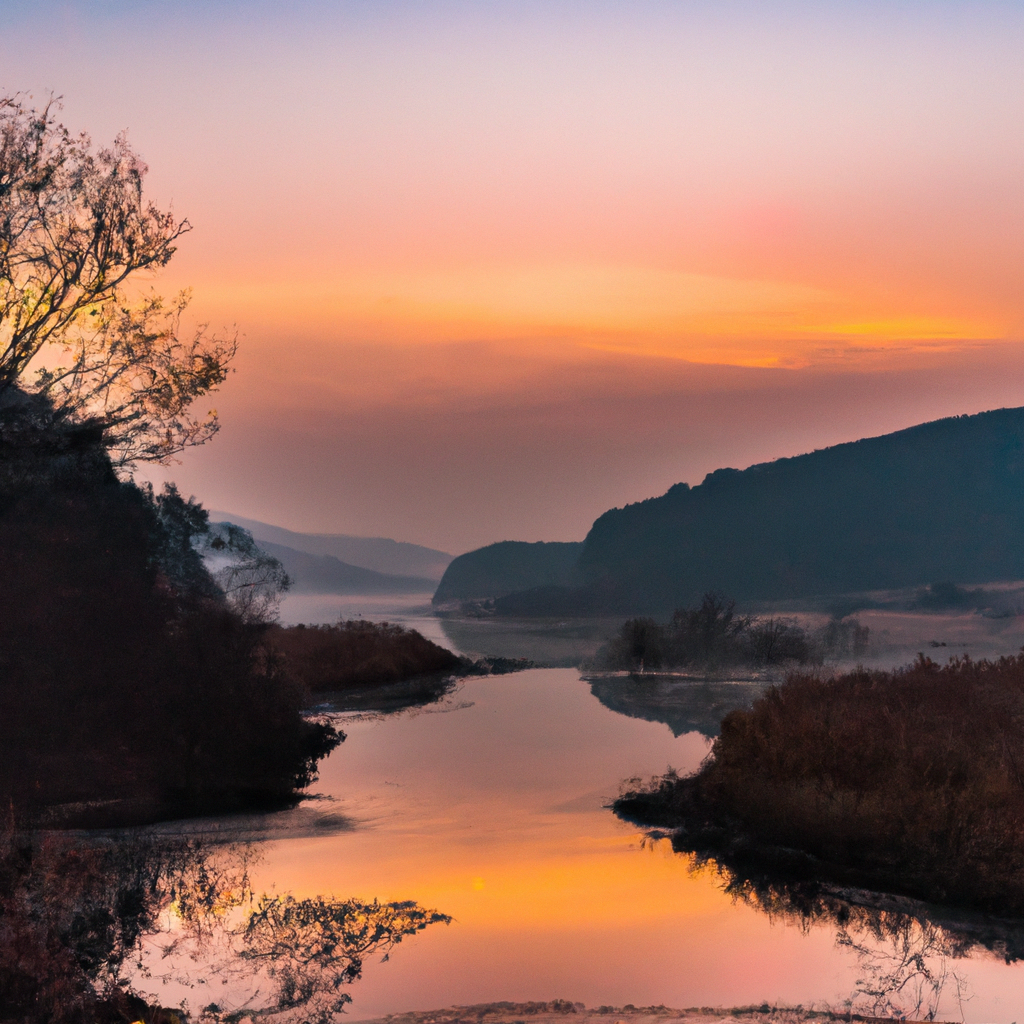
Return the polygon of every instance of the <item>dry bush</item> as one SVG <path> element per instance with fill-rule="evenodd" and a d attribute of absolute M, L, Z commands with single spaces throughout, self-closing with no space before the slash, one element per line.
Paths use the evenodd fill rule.
<path fill-rule="evenodd" d="M 792 674 L 783 685 L 772 688 L 748 710 L 733 711 L 724 720 L 710 757 L 694 777 L 666 777 L 647 790 L 627 794 L 617 805 L 623 815 L 652 824 L 685 825 L 692 839 L 700 834 L 733 844 L 741 836 L 765 847 L 796 849 L 820 859 L 823 874 L 836 871 L 924 898 L 1024 914 L 1024 654 L 992 662 L 955 659 L 943 667 L 922 656 L 911 666 L 894 672 L 856 671 L 829 679 L 813 673 Z"/>
<path fill-rule="evenodd" d="M 268 643 L 281 655 L 281 663 L 286 674 L 311 692 L 333 691 L 400 681 L 422 675 L 454 672 L 463 669 L 463 663 L 455 654 L 426 639 L 417 632 L 394 624 L 349 620 L 333 625 L 274 627 L 268 632 Z"/>

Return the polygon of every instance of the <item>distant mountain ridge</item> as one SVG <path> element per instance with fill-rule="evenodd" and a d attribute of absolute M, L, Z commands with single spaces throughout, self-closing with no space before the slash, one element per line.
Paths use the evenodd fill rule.
<path fill-rule="evenodd" d="M 477 581 L 477 589 L 494 591 L 496 612 L 521 615 L 670 614 L 675 607 L 694 605 L 707 590 L 716 590 L 742 601 L 765 601 L 927 585 L 939 581 L 978 583 L 1024 578 L 1024 407 L 949 418 L 740 470 L 721 469 L 709 474 L 698 487 L 676 484 L 665 495 L 608 511 L 594 522 L 564 583 L 535 583 L 521 590 L 496 593 L 508 575 Z M 486 548 L 460 557 L 478 565 Z"/>
<path fill-rule="evenodd" d="M 221 511 L 210 511 L 211 520 L 225 520 L 249 530 L 257 541 L 280 545 L 305 554 L 332 557 L 348 565 L 390 575 L 414 577 L 438 582 L 454 556 L 445 552 L 410 543 L 384 538 L 369 538 L 338 534 L 312 534 L 302 533 Z"/>
<path fill-rule="evenodd" d="M 654 612 L 694 603 L 702 592 L 713 588 L 743 600 L 767 600 L 923 585 L 939 580 L 976 583 L 1024 576 L 1024 409 L 1018 408 L 944 419 L 887 434 L 739 470 L 722 469 L 708 475 L 698 488 L 676 485 L 663 496 L 607 512 L 595 522 L 584 543 L 579 568 L 589 590 L 604 591 L 610 606 Z"/>
<path fill-rule="evenodd" d="M 431 595 L 436 585 L 435 581 L 427 578 L 382 573 L 346 563 L 330 555 L 316 555 L 264 540 L 258 541 L 260 548 L 279 560 L 293 581 L 289 593 L 302 594 L 379 595 L 421 593 Z"/>

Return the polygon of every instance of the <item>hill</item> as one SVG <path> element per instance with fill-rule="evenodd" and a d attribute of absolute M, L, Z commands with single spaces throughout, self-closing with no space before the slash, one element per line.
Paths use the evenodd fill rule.
<path fill-rule="evenodd" d="M 212 520 L 227 520 L 250 531 L 264 549 L 269 542 L 311 555 L 330 556 L 352 566 L 386 574 L 424 578 L 436 582 L 440 580 L 453 557 L 448 553 L 418 545 L 386 538 L 371 538 L 337 534 L 312 534 L 296 532 L 226 512 L 212 511 L 210 515 Z"/>
<path fill-rule="evenodd" d="M 725 468 L 708 475 L 698 488 L 676 485 L 661 497 L 607 512 L 595 522 L 584 543 L 579 569 L 590 587 L 606 588 L 609 601 L 623 608 L 662 611 L 696 602 L 703 592 L 714 588 L 742 600 L 766 600 L 923 585 L 938 580 L 983 582 L 1024 576 L 1024 409 L 1004 409 L 972 416 L 954 417 L 737 471 Z"/>
<path fill-rule="evenodd" d="M 674 608 L 694 605 L 711 589 L 746 603 L 928 585 L 937 581 L 980 583 L 1024 578 L 1024 409 L 1016 408 L 943 419 L 893 433 L 737 470 L 720 468 L 695 487 L 678 483 L 662 496 L 605 512 L 593 525 L 582 546 L 577 567 L 562 566 L 577 582 L 553 586 L 536 583 L 495 603 L 498 614 L 670 614 Z M 492 591 L 513 578 L 509 566 L 490 583 Z M 478 580 L 476 590 L 487 590 L 489 581 Z"/>
<path fill-rule="evenodd" d="M 435 588 L 435 581 L 430 578 L 387 574 L 346 563 L 331 555 L 316 555 L 264 540 L 259 542 L 259 547 L 280 561 L 293 582 L 291 593 L 323 593 L 365 595 L 419 593 L 428 594 Z"/>
<path fill-rule="evenodd" d="M 580 543 L 502 541 L 458 556 L 448 566 L 433 597 L 434 605 L 467 600 L 489 600 L 533 588 L 555 586 L 569 586 L 577 582 L 575 570 L 582 547 Z"/>

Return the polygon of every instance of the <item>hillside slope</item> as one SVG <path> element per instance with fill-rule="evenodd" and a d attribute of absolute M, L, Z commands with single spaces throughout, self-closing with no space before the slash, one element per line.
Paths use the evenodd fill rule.
<path fill-rule="evenodd" d="M 765 600 L 922 585 L 935 581 L 978 582 L 1024 578 L 1024 409 L 1018 408 L 944 419 L 894 433 L 738 470 L 719 469 L 694 488 L 678 483 L 663 496 L 606 512 L 594 524 L 584 543 L 579 565 L 584 589 L 564 596 L 568 607 L 579 603 L 583 593 L 611 611 L 663 613 L 695 601 L 711 588 L 744 600 Z"/>
<path fill-rule="evenodd" d="M 429 578 L 386 574 L 346 563 L 333 556 L 312 554 L 268 541 L 259 541 L 260 548 L 279 560 L 292 580 L 291 593 L 339 594 L 344 595 L 376 595 L 418 593 L 427 594 L 433 591 L 435 582 Z"/>
<path fill-rule="evenodd" d="M 272 543 L 312 555 L 330 556 L 352 566 L 387 574 L 425 578 L 436 582 L 440 580 L 453 557 L 448 553 L 414 544 L 386 538 L 371 538 L 337 534 L 310 534 L 297 532 L 225 512 L 214 511 L 209 514 L 213 520 L 227 520 L 248 530 L 262 547 Z"/>

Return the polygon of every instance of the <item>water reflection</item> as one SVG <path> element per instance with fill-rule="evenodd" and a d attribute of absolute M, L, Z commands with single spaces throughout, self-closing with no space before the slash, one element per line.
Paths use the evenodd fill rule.
<path fill-rule="evenodd" d="M 258 887 L 286 889 L 304 895 L 328 891 L 392 900 L 410 897 L 454 915 L 457 925 L 426 930 L 383 970 L 366 970 L 349 1011 L 352 1019 L 376 1019 L 410 1010 L 511 999 L 520 1002 L 560 996 L 598 1005 L 736 1006 L 763 1002 L 841 1005 L 864 974 L 851 950 L 835 948 L 835 929 L 780 922 L 722 892 L 715 877 L 691 876 L 667 842 L 645 852 L 637 849 L 641 836 L 606 810 L 625 776 L 695 770 L 708 752 L 708 739 L 693 731 L 676 738 L 665 724 L 611 711 L 572 670 L 535 669 L 513 675 L 470 679 L 444 705 L 392 715 L 347 717 L 338 723 L 349 737 L 322 765 L 318 787 L 353 826 L 336 834 L 272 842 L 253 876 Z M 968 977 L 976 996 L 964 1009 L 969 1022 L 1020 1020 L 1024 997 L 1020 970 L 983 955 L 950 962 Z"/>
<path fill-rule="evenodd" d="M 678 834 L 671 837 L 672 848 L 686 857 L 691 875 L 710 875 L 733 901 L 753 908 L 774 920 L 796 925 L 805 932 L 820 925 L 833 928 L 837 949 L 853 955 L 857 964 L 856 980 L 849 995 L 829 1008 L 874 1017 L 930 1021 L 952 1013 L 963 1019 L 965 1005 L 973 996 L 961 963 L 974 954 L 987 953 L 1009 964 L 1024 958 L 1024 921 L 1003 920 L 984 915 L 926 904 L 909 898 L 830 884 L 815 879 L 779 877 L 757 865 L 748 855 L 731 856 L 719 848 L 712 855 Z M 652 830 L 646 844 L 659 846 L 671 838 Z"/>
<path fill-rule="evenodd" d="M 284 894 L 313 908 L 318 894 L 339 893 L 366 907 L 401 904 L 407 897 L 455 916 L 451 928 L 425 928 L 382 968 L 374 962 L 388 950 L 359 954 L 365 969 L 357 986 L 343 980 L 337 993 L 354 995 L 347 1019 L 375 1019 L 419 1008 L 565 997 L 591 1005 L 737 1006 L 764 1002 L 842 1005 L 842 999 L 873 986 L 853 947 L 835 948 L 838 927 L 832 918 L 783 914 L 784 907 L 724 893 L 717 872 L 691 875 L 666 841 L 641 852 L 637 833 L 605 809 L 626 776 L 695 769 L 708 752 L 708 740 L 693 732 L 676 738 L 664 724 L 612 712 L 571 670 L 533 670 L 509 676 L 469 679 L 441 704 L 388 715 L 352 715 L 340 722 L 349 738 L 321 766 L 320 800 L 280 814 L 193 822 L 191 838 L 206 841 L 202 871 L 219 876 L 192 875 L 179 891 L 196 893 L 202 913 L 192 918 L 164 893 L 149 906 L 159 906 L 118 976 L 152 1002 L 174 1007 L 184 999 L 196 1015 L 213 1002 L 222 1019 L 235 1010 L 250 1015 L 281 1002 L 270 957 L 236 958 L 246 945 L 240 927 L 258 903 L 221 901 L 219 915 L 205 912 L 211 892 Z M 975 997 L 964 1005 L 968 1022 L 1020 1021 L 1024 998 L 1020 966 L 1007 968 L 993 956 L 947 957 L 947 967 L 970 981 Z M 239 860 L 243 846 L 212 845 L 214 836 L 235 838 L 261 836 L 259 859 Z M 942 1019 L 955 1019 L 956 981 L 946 978 Z M 852 940 L 872 949 L 885 949 L 873 932 L 850 929 Z M 194 936 L 196 920 L 215 922 L 204 947 Z M 179 821 L 146 841 L 176 847 L 166 833 L 184 828 Z M 929 951 L 925 961 L 936 978 L 942 965 Z M 987 947 L 1000 953 L 999 936 L 986 933 Z M 8 969 L 11 952 L 0 950 L 0 968 Z M 1009 959 L 1020 948 L 1006 938 Z M 153 1017 L 123 1013 L 120 1021 Z M 0 997 L 10 989 L 0 977 Z"/>
<path fill-rule="evenodd" d="M 560 667 L 574 667 L 593 657 L 602 644 L 621 626 L 621 619 L 558 619 L 538 618 L 520 619 L 484 615 L 478 618 L 447 616 L 437 619 L 445 636 L 442 644 L 474 658 L 487 657 L 524 658 L 539 666 Z"/>
<path fill-rule="evenodd" d="M 80 1021 L 197 1019 L 208 1023 L 253 1020 L 333 1022 L 352 999 L 345 988 L 360 978 L 367 958 L 386 955 L 402 940 L 450 917 L 407 901 L 392 902 L 257 892 L 250 881 L 255 849 L 249 845 L 210 846 L 195 838 L 173 841 L 137 836 L 100 839 L 66 835 L 32 835 L 7 826 L 0 840 L 0 1019 L 61 1024 Z M 181 1003 L 177 1015 L 157 1007 L 170 996 Z"/>
<path fill-rule="evenodd" d="M 635 675 L 626 676 L 585 676 L 592 693 L 604 706 L 617 713 L 644 720 L 665 723 L 677 737 L 690 732 L 699 732 L 709 738 L 717 737 L 722 719 L 733 709 L 748 707 L 762 693 L 766 683 L 744 681 L 703 681 L 655 674 Z"/>

